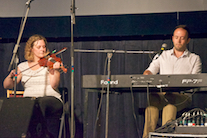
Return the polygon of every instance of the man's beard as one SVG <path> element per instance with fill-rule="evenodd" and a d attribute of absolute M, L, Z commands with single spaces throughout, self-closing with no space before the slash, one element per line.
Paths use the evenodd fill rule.
<path fill-rule="evenodd" d="M 176 47 L 175 45 L 175 48 L 176 50 L 181 52 L 185 51 L 186 47 L 182 46 L 184 45 L 179 44 L 178 43 Z M 181 47 L 180 48 L 180 46 L 181 46 Z"/>

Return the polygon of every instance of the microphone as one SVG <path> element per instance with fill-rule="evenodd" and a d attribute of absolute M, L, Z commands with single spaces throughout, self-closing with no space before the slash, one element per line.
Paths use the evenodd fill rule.
<path fill-rule="evenodd" d="M 27 6 L 30 7 L 30 3 L 35 0 L 28 0 L 26 3 Z"/>
<path fill-rule="evenodd" d="M 167 44 L 165 43 L 163 43 L 160 51 L 157 55 L 158 56 L 154 59 L 156 59 L 160 56 L 167 46 Z"/>

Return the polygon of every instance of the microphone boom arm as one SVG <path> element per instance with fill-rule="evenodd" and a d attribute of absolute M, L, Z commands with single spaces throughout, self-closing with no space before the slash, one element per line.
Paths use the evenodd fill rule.
<path fill-rule="evenodd" d="M 15 46 L 13 51 L 13 55 L 9 66 L 8 71 L 10 71 L 13 64 L 15 65 L 15 72 L 17 75 L 17 65 L 19 61 L 18 54 L 17 56 L 18 50 L 18 49 L 20 46 L 19 44 L 22 36 L 25 25 L 28 15 L 30 9 L 30 5 L 31 1 L 32 1 L 34 0 L 29 0 L 26 2 L 27 8 L 27 10 L 25 14 L 24 20 L 21 26 L 20 25 L 20 29 L 16 45 Z M 14 97 L 16 97 L 16 89 L 17 81 L 17 77 L 15 77 L 14 88 Z"/>

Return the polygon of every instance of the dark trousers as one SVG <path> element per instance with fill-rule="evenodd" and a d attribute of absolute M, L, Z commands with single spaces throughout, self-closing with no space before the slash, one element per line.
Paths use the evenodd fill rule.
<path fill-rule="evenodd" d="M 46 128 L 47 126 L 47 131 L 55 138 L 57 138 L 59 133 L 60 119 L 62 114 L 63 108 L 63 103 L 58 99 L 52 96 L 47 96 L 45 97 L 41 97 L 37 98 L 37 100 L 39 104 L 41 110 L 45 120 Z"/>

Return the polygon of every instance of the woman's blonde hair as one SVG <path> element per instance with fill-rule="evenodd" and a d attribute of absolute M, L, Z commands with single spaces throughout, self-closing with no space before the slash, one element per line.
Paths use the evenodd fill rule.
<path fill-rule="evenodd" d="M 49 50 L 47 46 L 47 42 L 46 38 L 38 34 L 34 34 L 36 35 L 32 35 L 28 40 L 26 43 L 25 48 L 25 59 L 29 61 L 33 61 L 34 60 L 34 56 L 32 52 L 32 48 L 33 48 L 35 42 L 39 40 L 44 40 L 46 47 L 46 52 L 49 52 Z"/>

